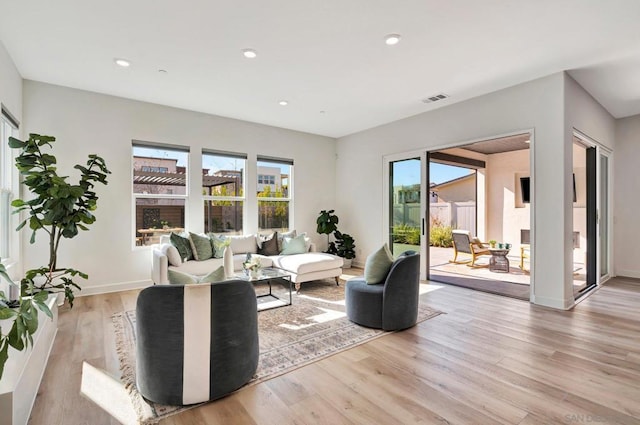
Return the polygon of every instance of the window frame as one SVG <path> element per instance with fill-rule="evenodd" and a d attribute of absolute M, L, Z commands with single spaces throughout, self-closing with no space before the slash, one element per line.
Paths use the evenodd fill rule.
<path fill-rule="evenodd" d="M 247 204 L 246 189 L 246 182 L 248 158 L 247 154 L 232 152 L 202 149 L 202 160 L 201 169 L 204 169 L 204 160 L 206 156 L 212 156 L 223 157 L 233 159 L 239 159 L 244 161 L 244 165 L 241 170 L 241 180 L 242 184 L 240 188 L 242 195 L 212 195 L 202 194 L 202 200 L 203 204 L 208 201 L 237 202 L 241 202 L 243 207 L 242 210 L 242 220 L 243 226 L 240 230 L 240 235 L 244 234 L 244 228 L 246 225 L 246 208 Z M 203 220 L 203 225 L 205 224 Z"/>
<path fill-rule="evenodd" d="M 10 202 L 19 197 L 20 181 L 18 172 L 14 164 L 16 153 L 8 145 L 8 141 L 9 137 L 19 137 L 19 121 L 1 104 L 0 121 L 0 191 L 9 195 L 0 195 L 0 197 L 4 196 L 8 196 L 7 217 L 0 217 L 0 238 L 5 241 L 6 245 L 0 248 L 1 263 L 8 268 L 20 261 L 20 238 L 15 230 L 18 225 L 19 219 L 19 215 L 13 213 Z"/>
<path fill-rule="evenodd" d="M 258 154 L 256 162 L 256 174 L 261 175 L 258 171 L 262 163 L 269 163 L 289 166 L 289 172 L 287 186 L 287 197 L 259 197 L 258 194 L 261 193 L 256 190 L 256 205 L 258 214 L 257 218 L 258 224 L 257 228 L 259 232 L 269 230 L 260 228 L 260 202 L 288 202 L 288 229 L 290 230 L 294 228 L 293 216 L 294 202 L 293 192 L 294 178 L 294 160 L 290 159 L 259 155 Z M 258 184 L 258 178 L 256 178 L 256 183 Z"/>
<path fill-rule="evenodd" d="M 137 199 L 172 199 L 184 201 L 184 228 L 188 229 L 188 215 L 190 185 L 189 181 L 190 165 L 190 150 L 189 146 L 167 144 L 135 140 L 132 140 L 131 151 L 131 185 L 132 207 L 132 237 L 131 241 L 133 250 L 142 249 L 149 249 L 153 247 L 153 244 L 140 246 L 136 244 L 137 232 Z M 134 150 L 136 147 L 141 148 L 146 148 L 170 151 L 186 154 L 185 169 L 185 194 L 161 194 L 141 193 L 135 192 L 134 159 L 136 156 Z"/>

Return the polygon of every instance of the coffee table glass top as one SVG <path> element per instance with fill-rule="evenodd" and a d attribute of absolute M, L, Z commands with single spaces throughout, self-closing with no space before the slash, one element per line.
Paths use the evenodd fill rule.
<path fill-rule="evenodd" d="M 249 276 L 247 273 L 243 272 L 236 273 L 235 276 L 240 279 L 254 281 L 265 280 L 279 278 L 290 278 L 290 274 L 280 269 L 272 268 L 263 268 L 258 271 L 257 277 L 254 278 Z"/>

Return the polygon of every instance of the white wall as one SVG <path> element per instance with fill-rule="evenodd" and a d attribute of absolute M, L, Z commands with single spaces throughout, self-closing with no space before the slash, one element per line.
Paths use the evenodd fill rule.
<path fill-rule="evenodd" d="M 520 176 L 530 176 L 530 150 L 524 150 L 514 151 L 489 155 L 487 161 L 487 167 L 485 171 L 487 176 L 487 213 L 488 231 L 486 240 L 493 239 L 499 242 L 505 242 L 513 244 L 513 253 L 519 253 L 520 229 L 530 229 L 530 203 L 522 204 L 520 190 Z"/>
<path fill-rule="evenodd" d="M 638 189 L 640 185 L 639 159 L 640 145 L 640 115 L 629 117 L 616 121 L 616 146 L 613 169 L 615 185 L 614 216 L 614 274 L 622 276 L 640 278 L 640 251 L 639 247 L 640 233 L 640 198 Z"/>
<path fill-rule="evenodd" d="M 535 202 L 535 265 L 532 275 L 535 279 L 534 302 L 558 308 L 566 308 L 573 304 L 573 298 L 564 291 L 565 271 L 569 258 L 563 256 L 563 235 L 571 220 L 557 220 L 571 213 L 570 206 L 565 204 L 561 182 L 565 179 L 565 164 L 568 160 L 570 170 L 570 147 L 562 143 L 564 131 L 564 75 L 560 73 L 365 131 L 338 139 L 337 182 L 337 212 L 341 219 L 341 228 L 355 237 L 360 263 L 384 242 L 383 223 L 383 157 L 390 154 L 425 149 L 441 148 L 463 143 L 531 129 L 535 130 L 535 141 L 531 143 L 535 153 L 535 175 L 536 183 L 532 189 Z"/>
<path fill-rule="evenodd" d="M 82 293 L 86 294 L 142 285 L 150 280 L 150 248 L 132 248 L 133 228 L 132 220 L 131 145 L 132 139 L 190 146 L 190 198 L 186 214 L 187 229 L 198 232 L 203 230 L 203 210 L 200 189 L 202 148 L 247 153 L 252 166 L 248 166 L 247 193 L 256 193 L 256 158 L 259 154 L 293 159 L 295 163 L 293 185 L 294 195 L 293 225 L 300 231 L 307 231 L 314 240 L 322 244 L 323 240 L 315 232 L 315 221 L 319 210 L 333 208 L 335 201 L 335 165 L 336 143 L 334 139 L 231 119 L 30 81 L 24 81 L 24 107 L 25 134 L 31 132 L 56 136 L 55 150 L 63 173 L 77 176 L 72 169 L 73 164 L 86 161 L 87 154 L 96 153 L 104 157 L 111 171 L 108 186 L 96 188 L 100 199 L 96 213 L 97 221 L 88 232 L 83 232 L 75 239 L 61 243 L 59 263 L 64 266 L 77 268 L 91 275 Z M 43 235 L 39 235 L 35 245 L 28 245 L 28 233 L 24 232 L 25 268 L 32 268 L 46 263 L 47 247 Z M 249 234 L 257 229 L 257 203 L 248 201 L 246 207 L 248 215 L 244 231 Z"/>
<path fill-rule="evenodd" d="M 0 42 L 0 101 L 11 113 L 14 117 L 20 121 L 22 120 L 22 78 L 1 41 Z"/>

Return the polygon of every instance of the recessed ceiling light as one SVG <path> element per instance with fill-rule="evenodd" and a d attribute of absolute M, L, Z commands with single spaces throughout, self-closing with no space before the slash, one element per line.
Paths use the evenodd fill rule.
<path fill-rule="evenodd" d="M 257 53 L 255 50 L 251 49 L 243 49 L 242 52 L 245 58 L 247 58 L 252 59 L 257 57 Z"/>
<path fill-rule="evenodd" d="M 318 112 L 321 114 L 325 114 L 327 112 L 323 110 L 322 110 Z"/>
<path fill-rule="evenodd" d="M 163 74 L 167 74 L 168 72 L 167 70 L 163 69 L 159 69 L 158 72 Z"/>
<path fill-rule="evenodd" d="M 398 34 L 390 34 L 386 36 L 385 37 L 385 43 L 388 45 L 394 45 L 398 44 L 401 38 L 402 37 Z"/>
<path fill-rule="evenodd" d="M 278 104 L 282 106 L 286 106 L 290 103 L 286 100 L 281 100 L 277 103 L 280 103 Z"/>
<path fill-rule="evenodd" d="M 128 67 L 132 64 L 128 60 L 120 58 L 117 58 L 113 61 L 119 66 L 124 67 Z"/>

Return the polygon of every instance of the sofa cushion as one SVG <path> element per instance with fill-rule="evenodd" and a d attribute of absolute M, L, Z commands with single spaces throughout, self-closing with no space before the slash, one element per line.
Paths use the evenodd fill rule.
<path fill-rule="evenodd" d="M 211 241 L 209 237 L 202 235 L 195 234 L 190 232 L 189 237 L 190 244 L 193 252 L 194 260 L 201 261 L 209 259 L 213 257 L 213 251 Z"/>
<path fill-rule="evenodd" d="M 204 276 L 200 277 L 174 269 L 169 269 L 168 274 L 169 284 L 184 284 L 209 283 L 220 282 L 225 280 L 224 268 L 221 266 Z"/>
<path fill-rule="evenodd" d="M 177 270 L 181 272 L 191 274 L 191 275 L 202 276 L 207 274 L 219 267 L 223 265 L 223 259 L 211 258 L 212 259 L 201 261 L 189 261 L 185 262 L 179 267 L 170 266 L 168 270 Z M 233 256 L 234 268 L 235 271 L 242 271 L 242 264 L 246 259 L 246 254 L 237 254 Z M 272 267 L 273 263 L 271 259 L 272 257 L 263 256 L 259 254 L 252 254 L 252 256 L 259 258 L 263 268 Z"/>
<path fill-rule="evenodd" d="M 273 232 L 270 236 L 260 236 L 259 239 L 261 242 L 261 246 L 258 250 L 258 253 L 266 256 L 273 255 L 279 255 L 278 245 L 277 232 Z"/>
<path fill-rule="evenodd" d="M 193 255 L 190 243 L 188 238 L 179 235 L 175 233 L 171 233 L 170 238 L 171 244 L 175 246 L 179 252 L 180 256 L 183 261 L 187 261 L 193 259 Z"/>
<path fill-rule="evenodd" d="M 325 253 L 312 252 L 294 255 L 283 255 L 270 257 L 273 262 L 273 266 L 297 274 L 302 274 L 328 270 L 342 267 L 343 263 L 343 259 L 333 255 Z"/>
<path fill-rule="evenodd" d="M 300 235 L 293 238 L 287 237 L 283 238 L 283 244 L 281 254 L 284 255 L 302 254 L 307 252 L 307 249 L 305 241 L 305 235 Z"/>
<path fill-rule="evenodd" d="M 233 252 L 235 254 L 257 253 L 257 240 L 256 235 L 248 235 L 244 236 L 230 236 L 229 239 L 231 240 L 230 245 Z"/>
<path fill-rule="evenodd" d="M 175 266 L 179 266 L 183 263 L 180 255 L 176 247 L 170 244 L 165 244 L 160 246 L 160 249 L 163 254 L 167 256 L 168 261 L 170 265 Z"/>
<path fill-rule="evenodd" d="M 388 245 L 385 243 L 382 247 L 367 257 L 365 264 L 364 274 L 366 282 L 369 284 L 377 284 L 384 281 L 393 263 L 393 257 L 389 250 Z"/>

